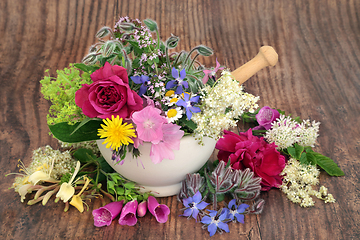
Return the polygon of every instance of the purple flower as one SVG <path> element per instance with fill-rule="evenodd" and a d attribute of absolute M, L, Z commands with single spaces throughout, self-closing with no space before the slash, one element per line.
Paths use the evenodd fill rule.
<path fill-rule="evenodd" d="M 149 212 L 154 216 L 159 223 L 163 223 L 167 222 L 168 218 L 169 213 L 170 215 L 170 210 L 167 206 L 163 204 L 159 204 L 157 200 L 153 196 L 149 196 L 147 202 Z"/>
<path fill-rule="evenodd" d="M 177 70 L 173 67 L 172 70 L 172 76 L 176 79 L 169 81 L 166 85 L 166 89 L 171 89 L 175 87 L 177 87 L 175 93 L 177 94 L 181 94 L 183 91 L 182 85 L 183 86 L 186 88 L 188 88 L 188 84 L 186 80 L 185 82 L 184 79 L 186 76 L 186 72 L 184 68 L 180 73 L 180 77 L 179 75 L 179 71 Z"/>
<path fill-rule="evenodd" d="M 122 200 L 123 201 L 116 202 L 112 202 L 108 204 L 103 207 L 101 207 L 98 209 L 93 210 L 92 212 L 94 219 L 94 225 L 97 227 L 108 226 L 111 224 L 112 220 L 118 216 L 122 209 L 124 201 Z"/>
<path fill-rule="evenodd" d="M 138 205 L 137 199 L 129 202 L 124 206 L 119 219 L 119 224 L 122 225 L 134 226 L 137 223 L 136 212 Z"/>
<path fill-rule="evenodd" d="M 220 233 L 223 229 L 225 232 L 229 232 L 229 228 L 227 222 L 226 224 L 226 219 L 228 212 L 228 210 L 226 209 L 222 211 L 221 212 L 220 216 L 217 211 L 211 210 L 207 210 L 210 212 L 209 215 L 210 216 L 204 216 L 201 221 L 203 224 L 207 225 L 208 232 L 210 233 L 210 236 L 212 236 L 217 232 L 215 231 L 220 231 Z"/>
<path fill-rule="evenodd" d="M 209 204 L 203 201 L 202 200 L 202 196 L 200 192 L 198 190 L 195 195 L 186 199 L 183 199 L 183 203 L 186 208 L 184 211 L 184 213 L 182 216 L 188 217 L 192 216 L 196 221 L 198 216 L 199 210 L 203 210 Z"/>
<path fill-rule="evenodd" d="M 244 215 L 241 213 L 244 213 L 245 209 L 249 207 L 249 205 L 245 204 L 240 204 L 238 207 L 236 204 L 236 199 L 233 199 L 229 202 L 228 207 L 228 214 L 227 218 L 231 219 L 231 220 L 235 221 L 235 217 L 238 222 L 244 223 Z"/>
<path fill-rule="evenodd" d="M 189 95 L 190 96 L 188 93 L 184 93 L 184 100 L 182 99 L 178 100 L 176 103 L 177 106 L 181 106 L 185 108 L 186 110 L 186 114 L 188 119 L 190 120 L 192 116 L 192 113 L 197 113 L 201 111 L 202 110 L 198 107 L 194 107 L 195 104 L 198 103 L 200 96 L 196 96 L 189 99 Z"/>
<path fill-rule="evenodd" d="M 225 67 L 220 67 L 220 65 L 218 61 L 217 60 L 216 58 L 216 67 L 212 70 L 204 70 L 202 71 L 206 74 L 205 75 L 202 80 L 202 81 L 204 84 L 208 81 L 209 77 L 215 78 L 215 75 L 218 70 L 223 70 L 224 68 Z"/>
<path fill-rule="evenodd" d="M 150 84 L 150 82 L 149 77 L 145 75 L 140 75 L 142 76 L 132 76 L 130 77 L 132 81 L 136 84 L 143 84 L 140 87 L 140 89 L 138 95 L 141 96 L 146 93 L 147 89 Z"/>
<path fill-rule="evenodd" d="M 147 201 L 141 201 L 143 202 L 139 203 L 137 210 L 137 213 L 138 217 L 142 217 L 145 216 L 145 215 L 147 211 Z"/>
<path fill-rule="evenodd" d="M 259 124 L 259 126 L 255 127 L 254 130 L 259 130 L 263 129 L 268 130 L 272 127 L 271 124 L 272 122 L 276 121 L 276 119 L 280 117 L 280 113 L 275 109 L 270 108 L 269 106 L 264 106 L 266 107 L 261 108 L 257 115 L 256 116 L 257 121 Z"/>

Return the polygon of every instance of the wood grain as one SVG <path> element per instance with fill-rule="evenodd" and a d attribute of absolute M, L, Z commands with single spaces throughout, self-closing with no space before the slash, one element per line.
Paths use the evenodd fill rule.
<path fill-rule="evenodd" d="M 16 172 L 17 159 L 22 159 L 27 165 L 30 161 L 32 150 L 45 145 L 57 146 L 57 142 L 48 135 L 46 116 L 49 105 L 41 96 L 39 81 L 47 68 L 52 73 L 72 62 L 79 62 L 87 52 L 88 47 L 95 42 L 95 32 L 104 25 L 113 26 L 119 15 L 142 19 L 153 18 L 159 25 L 161 37 L 164 41 L 172 33 L 181 38 L 177 49 L 189 50 L 200 43 L 209 46 L 216 52 L 213 56 L 201 59 L 206 66 L 213 66 L 216 59 L 233 70 L 250 60 L 263 45 L 272 45 L 280 56 L 277 66 L 262 70 L 244 84 L 247 91 L 261 97 L 260 106 L 276 107 L 303 118 L 309 118 L 321 122 L 317 151 L 335 160 L 345 173 L 344 177 L 337 178 L 321 173 L 321 184 L 327 186 L 338 202 L 332 204 L 325 204 L 319 201 L 311 209 L 304 209 L 290 202 L 280 191 L 275 189 L 261 194 L 266 201 L 266 208 L 260 216 L 245 216 L 245 224 L 230 224 L 230 233 L 216 236 L 219 239 L 359 239 L 360 180 L 359 176 L 360 142 L 360 40 L 360 2 L 355 0 L 338 1 L 334 0 L 280 0 L 276 1 L 266 0 L 241 1 L 235 0 L 176 0 L 172 1 L 158 0 L 133 1 L 91 0 L 0 0 L 0 177 L 0 239 L 206 239 L 210 238 L 207 231 L 201 228 L 201 224 L 179 216 L 182 205 L 173 197 L 158 200 L 171 208 L 170 220 L 164 224 L 159 224 L 149 214 L 139 220 L 135 227 L 120 226 L 115 220 L 109 228 L 94 228 L 91 210 L 100 207 L 100 201 L 94 201 L 90 206 L 90 210 L 81 214 L 73 208 L 65 214 L 61 205 L 51 201 L 45 206 L 38 205 L 32 206 L 20 203 L 20 196 L 10 188 L 13 176 L 3 177 L 10 172 Z"/>

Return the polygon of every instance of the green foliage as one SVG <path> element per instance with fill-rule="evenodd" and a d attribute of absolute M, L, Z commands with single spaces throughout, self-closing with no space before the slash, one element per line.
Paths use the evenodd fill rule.
<path fill-rule="evenodd" d="M 80 127 L 78 127 L 81 123 L 77 123 L 73 125 L 69 125 L 67 122 L 63 122 L 48 126 L 54 137 L 64 142 L 71 143 L 72 143 L 95 140 L 99 139 L 101 138 L 97 135 L 98 133 L 98 129 L 102 127 L 101 126 L 102 121 L 96 120 L 92 120 L 88 121 Z"/>
<path fill-rule="evenodd" d="M 75 95 L 76 91 L 82 87 L 82 84 L 91 84 L 91 79 L 89 73 L 86 72 L 80 75 L 80 71 L 75 68 L 73 64 L 70 64 L 68 68 L 64 68 L 63 70 L 57 70 L 57 75 L 55 79 L 49 76 L 44 76 L 44 78 L 40 81 L 41 85 L 41 92 L 44 96 L 45 99 L 51 101 L 52 105 L 49 109 L 49 113 L 47 117 L 48 124 L 54 124 L 62 122 L 66 122 L 70 124 L 74 124 L 79 121 L 83 120 L 86 116 L 82 114 L 82 110 L 75 103 Z M 44 72 L 48 73 L 49 69 Z"/>
<path fill-rule="evenodd" d="M 313 151 L 311 147 L 304 147 L 297 145 L 299 144 L 293 144 L 295 145 L 287 148 L 285 153 L 289 155 L 293 158 L 299 160 L 302 164 L 306 164 L 317 165 L 324 170 L 331 176 L 342 176 L 345 174 L 344 173 L 333 160 L 319 153 Z"/>

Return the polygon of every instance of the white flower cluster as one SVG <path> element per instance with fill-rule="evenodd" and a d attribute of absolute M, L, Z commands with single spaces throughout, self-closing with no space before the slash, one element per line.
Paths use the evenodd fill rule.
<path fill-rule="evenodd" d="M 311 165 L 304 165 L 295 159 L 291 158 L 288 162 L 283 171 L 282 174 L 284 176 L 283 183 L 280 188 L 287 196 L 291 201 L 295 203 L 299 203 L 301 207 L 309 207 L 314 205 L 314 201 L 311 196 L 316 196 L 316 197 L 325 201 L 325 203 L 332 202 L 336 202 L 332 195 L 327 193 L 327 187 L 321 186 L 319 191 L 314 190 L 314 186 L 319 184 L 319 176 L 320 172 L 315 166 Z"/>
<path fill-rule="evenodd" d="M 305 120 L 300 124 L 290 117 L 285 115 L 281 115 L 276 121 L 272 123 L 272 128 L 267 131 L 265 137 L 269 143 L 273 143 L 273 142 L 277 145 L 277 149 L 284 149 L 296 143 L 302 146 L 310 146 L 314 147 L 314 145 L 319 134 L 318 134 L 320 122 L 315 122 L 314 120 L 311 124 L 310 120 Z"/>
<path fill-rule="evenodd" d="M 242 87 L 232 76 L 228 71 L 222 71 L 222 77 L 218 79 L 216 83 L 213 87 L 207 86 L 202 89 L 202 95 L 201 100 L 202 104 L 200 113 L 194 113 L 192 119 L 197 125 L 196 132 L 201 136 L 207 136 L 215 139 L 219 139 L 223 131 L 224 130 L 236 126 L 237 122 L 234 118 L 238 118 L 247 110 L 253 113 L 258 106 L 256 103 L 259 99 L 251 94 L 244 92 Z"/>
<path fill-rule="evenodd" d="M 67 173 L 71 173 L 71 169 L 75 167 L 76 162 L 71 156 L 69 151 L 60 152 L 59 150 L 53 150 L 48 144 L 47 146 L 39 148 L 33 151 L 32 161 L 27 169 L 21 162 L 21 166 L 20 172 L 24 172 L 24 176 L 16 177 L 13 186 L 13 187 L 17 193 L 20 188 L 24 185 L 28 183 L 28 179 L 30 175 L 37 171 L 49 171 L 51 167 L 53 160 L 54 162 L 53 168 L 51 172 L 50 177 L 59 181 L 62 176 Z"/>

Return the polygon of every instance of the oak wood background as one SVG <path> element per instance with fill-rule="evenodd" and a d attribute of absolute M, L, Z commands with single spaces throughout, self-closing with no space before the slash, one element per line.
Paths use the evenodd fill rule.
<path fill-rule="evenodd" d="M 279 64 L 261 71 L 244 84 L 248 92 L 261 96 L 260 106 L 276 107 L 303 118 L 310 118 L 321 122 L 317 151 L 334 159 L 345 173 L 344 177 L 337 178 L 321 173 L 321 184 L 325 185 L 338 201 L 332 205 L 317 201 L 313 208 L 304 209 L 292 203 L 278 190 L 274 189 L 261 195 L 266 201 L 265 209 L 260 216 L 245 216 L 245 224 L 230 224 L 230 233 L 212 237 L 218 239 L 359 239 L 360 205 L 359 188 L 360 128 L 360 1 L 356 0 L 214 0 L 143 0 L 103 0 L 0 0 L 0 210 L 0 239 L 209 239 L 208 232 L 193 220 L 180 217 L 182 205 L 173 197 L 163 198 L 159 200 L 171 208 L 170 220 L 164 224 L 158 223 L 149 213 L 133 227 L 121 226 L 115 221 L 107 228 L 94 228 L 91 210 L 99 207 L 101 202 L 97 201 L 90 205 L 90 211 L 81 214 L 74 208 L 63 214 L 63 204 L 51 201 L 45 206 L 40 205 L 30 206 L 20 202 L 20 196 L 10 188 L 14 177 L 3 177 L 8 173 L 17 171 L 16 165 L 19 157 L 28 165 L 33 149 L 49 144 L 55 148 L 58 143 L 47 134 L 46 115 L 49 104 L 41 97 L 39 81 L 47 68 L 52 73 L 70 63 L 80 61 L 95 40 L 94 34 L 104 25 L 113 26 L 120 15 L 139 19 L 152 18 L 158 22 L 162 39 L 166 39 L 172 33 L 182 38 L 177 49 L 187 49 L 203 43 L 215 50 L 215 55 L 202 60 L 206 66 L 215 66 L 215 58 L 233 70 L 246 62 L 256 55 L 261 45 L 272 45 L 279 54 Z"/>

